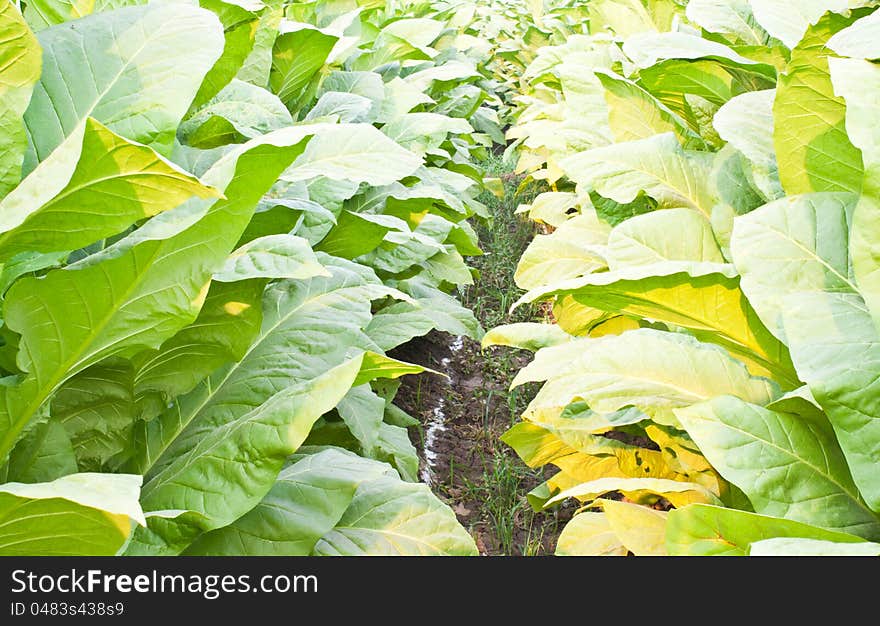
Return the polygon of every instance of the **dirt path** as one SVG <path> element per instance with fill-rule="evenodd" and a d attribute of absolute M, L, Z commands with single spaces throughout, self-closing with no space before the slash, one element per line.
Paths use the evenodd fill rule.
<path fill-rule="evenodd" d="M 528 364 L 531 354 L 506 348 L 491 348 L 483 352 L 476 341 L 435 332 L 408 343 L 392 352 L 393 356 L 446 373 L 450 379 L 434 376 L 405 377 L 396 402 L 423 424 L 412 436 L 421 458 L 420 476 L 452 507 L 462 524 L 469 529 L 483 555 L 552 555 L 558 533 L 571 513 L 567 508 L 547 513 L 533 513 L 524 495 L 549 476 L 527 467 L 499 437 L 515 423 L 539 386 L 532 384 L 510 391 L 508 386 L 518 370 Z M 503 323 L 536 319 L 539 315 L 535 310 L 524 308 L 511 317 L 506 312 L 520 293 L 512 279 L 517 261 L 534 234 L 531 223 L 513 213 L 517 205 L 528 200 L 514 194 L 519 180 L 505 173 L 498 162 L 496 175 L 502 173 L 507 193 L 503 199 L 482 198 L 494 213 L 493 224 L 477 228 L 485 255 L 469 260 L 480 272 L 480 279 L 461 295 L 464 304 L 473 310 L 486 330 Z"/>

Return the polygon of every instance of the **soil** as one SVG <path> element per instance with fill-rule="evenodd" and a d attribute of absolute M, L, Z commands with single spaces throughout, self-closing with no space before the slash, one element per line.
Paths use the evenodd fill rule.
<path fill-rule="evenodd" d="M 550 512 L 534 513 L 526 502 L 525 494 L 553 473 L 529 469 L 499 437 L 512 425 L 509 391 L 510 375 L 502 368 L 494 367 L 491 352 L 510 348 L 489 348 L 485 353 L 477 342 L 464 337 L 462 347 L 454 353 L 449 349 L 454 338 L 445 333 L 433 332 L 424 337 L 417 338 L 391 352 L 390 356 L 445 372 L 449 379 L 434 375 L 405 376 L 394 402 L 423 423 L 423 429 L 410 429 L 412 441 L 420 453 L 421 471 L 425 469 L 424 433 L 440 401 L 445 417 L 445 429 L 435 431 L 433 467 L 430 484 L 435 493 L 450 505 L 462 525 L 470 531 L 481 555 L 548 555 L 553 553 L 558 534 L 573 511 L 565 509 Z M 532 357 L 527 351 L 511 356 L 514 371 L 524 367 Z M 537 390 L 535 385 L 513 403 L 519 411 Z M 515 483 L 506 495 L 503 489 Z"/>

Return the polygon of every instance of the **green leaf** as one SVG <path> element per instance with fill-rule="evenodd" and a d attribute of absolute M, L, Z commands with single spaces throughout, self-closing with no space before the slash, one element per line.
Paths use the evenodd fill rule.
<path fill-rule="evenodd" d="M 213 275 L 214 281 L 231 282 L 255 278 L 277 278 L 306 279 L 315 276 L 326 276 L 330 275 L 318 261 L 307 240 L 293 235 L 281 234 L 266 236 L 252 240 L 236 250 L 228 257 L 222 268 Z"/>
<path fill-rule="evenodd" d="M 608 235 L 607 226 L 591 214 L 577 215 L 561 224 L 550 235 L 536 235 L 523 253 L 517 265 L 514 277 L 515 284 L 522 289 L 534 289 L 553 282 L 586 275 L 606 267 L 606 245 Z"/>
<path fill-rule="evenodd" d="M 17 279 L 28 274 L 33 274 L 42 270 L 59 267 L 66 262 L 70 255 L 69 251 L 44 253 L 23 253 L 15 256 L 2 265 L 0 272 L 0 294 L 4 294 Z"/>
<path fill-rule="evenodd" d="M 609 124 L 617 142 L 649 138 L 654 135 L 673 131 L 685 147 L 701 147 L 705 145 L 702 139 L 688 127 L 686 121 L 640 86 L 633 82 L 606 70 L 596 70 L 596 76 L 605 88 L 605 95 L 609 111 Z"/>
<path fill-rule="evenodd" d="M 0 556 L 112 556 L 122 547 L 131 533 L 132 521 L 142 524 L 146 523 L 137 498 L 142 478 L 138 475 L 81 473 L 69 475 L 51 482 L 34 484 L 6 483 L 0 486 Z"/>
<path fill-rule="evenodd" d="M 298 99 L 312 78 L 324 64 L 339 38 L 324 32 L 310 25 L 290 22 L 282 22 L 280 33 L 275 40 L 272 55 L 271 70 L 269 80 L 272 91 L 295 113 L 298 108 Z"/>
<path fill-rule="evenodd" d="M 764 322 L 788 343 L 799 377 L 808 384 L 815 398 L 828 415 L 862 496 L 873 510 L 880 510 L 880 485 L 874 469 L 880 456 L 880 407 L 876 388 L 880 379 L 880 337 L 869 311 L 849 273 L 848 245 L 853 197 L 839 194 L 809 194 L 772 203 L 736 220 L 732 245 L 734 259 L 743 277 L 742 287 Z"/>
<path fill-rule="evenodd" d="M 780 182 L 775 149 L 773 141 L 774 131 L 773 105 L 776 95 L 776 90 L 763 90 L 738 95 L 722 106 L 716 113 L 713 119 L 713 124 L 720 137 L 731 144 L 751 161 L 756 170 L 756 184 L 767 199 L 774 200 L 784 195 Z"/>
<path fill-rule="evenodd" d="M 749 556 L 832 556 L 841 557 L 864 556 L 880 556 L 880 544 L 868 542 L 860 543 L 843 543 L 825 540 L 800 538 L 772 538 L 752 542 L 749 547 Z"/>
<path fill-rule="evenodd" d="M 283 7 L 267 7 L 261 12 L 252 48 L 238 72 L 236 78 L 263 88 L 268 87 L 272 61 L 272 55 L 274 43 L 279 33 L 278 27 L 283 16 Z"/>
<path fill-rule="evenodd" d="M 879 329 L 880 327 L 880 230 L 876 226 L 877 217 L 880 212 L 880 134 L 874 120 L 874 99 L 880 91 L 880 71 L 875 64 L 859 59 L 844 59 L 830 58 L 829 63 L 835 93 L 846 100 L 846 129 L 854 144 L 861 150 L 866 169 L 862 193 L 854 212 L 850 234 L 850 252 L 854 277 Z"/>
<path fill-rule="evenodd" d="M 477 550 L 472 538 L 459 524 L 451 509 L 437 499 L 426 485 L 403 482 L 394 477 L 386 476 L 360 485 L 350 505 L 333 530 L 323 536 L 313 551 L 317 555 L 353 556 L 357 555 L 476 556 Z"/>
<path fill-rule="evenodd" d="M 124 8 L 91 16 L 44 30 L 37 36 L 44 51 L 43 70 L 24 117 L 33 149 L 24 167 L 28 171 L 45 158 L 87 117 L 93 117 L 127 139 L 151 146 L 166 157 L 170 153 L 176 130 L 206 73 L 222 52 L 223 41 L 220 23 L 210 11 L 183 3 L 168 3 Z"/>
<path fill-rule="evenodd" d="M 178 437 L 159 461 L 146 475 L 141 501 L 149 509 L 178 509 L 199 512 L 202 516 L 200 527 L 205 531 L 226 526 L 254 507 L 270 489 L 287 456 L 296 451 L 320 416 L 334 407 L 350 388 L 360 368 L 362 359 L 358 356 L 306 382 L 290 385 L 258 405 L 209 420 L 195 422 Z"/>
<path fill-rule="evenodd" d="M 404 18 L 392 22 L 382 28 L 377 37 L 377 44 L 381 45 L 383 39 L 389 36 L 405 41 L 412 46 L 423 50 L 429 47 L 443 31 L 446 26 L 444 21 L 426 18 Z"/>
<path fill-rule="evenodd" d="M 447 116 L 436 113 L 420 112 L 422 113 L 406 113 L 396 118 L 383 126 L 382 131 L 389 137 L 401 146 L 417 154 L 422 155 L 431 150 L 439 148 L 449 134 L 470 134 L 475 131 L 466 120 Z"/>
<path fill-rule="evenodd" d="M 437 215 L 429 213 L 423 217 L 416 228 L 412 232 L 392 233 L 388 234 L 382 246 L 365 255 L 358 257 L 358 261 L 382 271 L 390 273 L 400 273 L 417 264 L 423 263 L 439 252 L 445 252 L 443 242 L 448 238 L 454 227 L 453 223 Z"/>
<path fill-rule="evenodd" d="M 326 93 L 336 92 L 353 94 L 368 99 L 376 105 L 381 105 L 385 99 L 385 86 L 381 75 L 375 72 L 365 71 L 333 71 L 324 80 L 318 90 L 318 95 L 322 96 Z M 425 103 L 431 100 L 423 95 Z"/>
<path fill-rule="evenodd" d="M 10 454 L 6 478 L 13 481 L 28 483 L 48 482 L 78 471 L 77 460 L 70 439 L 62 425 L 54 420 L 38 424 L 28 432 Z"/>
<path fill-rule="evenodd" d="M 82 371 L 62 385 L 52 398 L 50 414 L 52 420 L 62 425 L 68 434 L 80 468 L 87 471 L 100 471 L 109 460 L 126 450 L 130 443 L 135 420 L 134 371 L 131 363 L 123 359 L 108 359 Z"/>
<path fill-rule="evenodd" d="M 338 217 L 334 228 L 316 245 L 315 249 L 340 258 L 353 259 L 373 251 L 380 245 L 389 231 L 402 229 L 409 230 L 408 226 L 396 218 L 389 216 L 360 213 L 344 210 Z"/>
<path fill-rule="evenodd" d="M 409 433 L 406 427 L 383 423 L 379 426 L 379 437 L 372 458 L 389 463 L 397 470 L 403 480 L 413 483 L 419 482 L 419 469 L 420 461 L 418 453 L 410 438 Z"/>
<path fill-rule="evenodd" d="M 747 45 L 765 45 L 768 35 L 757 22 L 747 0 L 691 0 L 686 7 L 686 14 L 688 19 L 710 32 L 736 38 L 738 42 Z"/>
<path fill-rule="evenodd" d="M 682 32 L 667 32 L 665 33 L 646 33 L 637 35 L 626 40 L 623 46 L 623 50 L 639 69 L 650 68 L 660 61 L 670 59 L 683 59 L 687 60 L 706 59 L 716 61 L 723 66 L 754 73 L 765 76 L 768 80 L 773 80 L 776 74 L 775 67 L 744 57 L 728 46 L 696 35 Z"/>
<path fill-rule="evenodd" d="M 284 175 L 283 179 L 290 182 L 304 181 L 321 175 L 333 180 L 345 180 L 354 183 L 367 183 L 374 186 L 389 184 L 414 173 L 423 161 L 420 157 L 401 147 L 370 124 L 333 124 L 321 123 L 301 127 L 312 130 L 316 135 L 303 154 Z"/>
<path fill-rule="evenodd" d="M 768 204 L 750 214 L 736 218 L 731 246 L 735 264 L 742 277 L 741 286 L 755 310 L 770 330 L 781 340 L 790 344 L 785 332 L 786 302 L 790 295 L 813 290 L 844 293 L 857 291 L 848 274 L 847 247 L 849 224 L 855 199 L 850 193 L 817 193 L 786 198 Z"/>
<path fill-rule="evenodd" d="M 360 485 L 394 472 L 388 465 L 359 457 L 349 452 L 334 448 L 329 448 L 313 454 L 308 454 L 280 472 L 276 481 L 264 498 L 249 512 L 229 525 L 202 535 L 185 551 L 186 555 L 268 555 L 307 556 L 311 554 L 317 542 L 335 526 L 350 505 Z"/>
<path fill-rule="evenodd" d="M 252 4 L 220 0 L 200 0 L 199 4 L 204 8 L 213 11 L 220 20 L 224 30 L 224 45 L 222 53 L 207 73 L 192 103 L 193 108 L 199 106 L 216 96 L 232 80 L 254 48 L 256 33 L 259 26 L 259 15 L 253 10 L 265 7 L 260 1 Z"/>
<path fill-rule="evenodd" d="M 863 539 L 856 536 L 824 529 L 799 522 L 714 506 L 692 504 L 686 507 L 672 511 L 668 514 L 666 544 L 670 556 L 744 556 L 748 554 L 749 545 L 760 540 L 781 537 L 805 538 L 848 543 L 864 543 Z"/>
<path fill-rule="evenodd" d="M 446 251 L 435 254 L 421 264 L 430 278 L 438 284 L 448 283 L 460 287 L 474 284 L 472 269 L 466 263 L 463 256 L 449 244 L 445 245 Z"/>
<path fill-rule="evenodd" d="M 351 433 L 357 440 L 365 456 L 372 456 L 375 447 L 379 437 L 379 430 L 383 420 L 385 407 L 385 400 L 374 393 L 367 384 L 351 388 L 335 408 Z"/>
<path fill-rule="evenodd" d="M 624 204 L 633 202 L 642 192 L 655 199 L 662 208 L 687 207 L 699 210 L 708 216 L 714 203 L 707 184 L 710 165 L 707 154 L 683 151 L 673 133 L 664 133 L 650 138 L 620 143 L 575 154 L 562 160 L 561 164 L 567 175 L 578 184 L 588 189 L 593 189 L 605 197 Z"/>
<path fill-rule="evenodd" d="M 365 97 L 352 93 L 328 91 L 322 94 L 319 99 L 304 118 L 306 121 L 319 120 L 323 118 L 329 118 L 342 123 L 348 123 L 369 122 L 373 121 L 371 111 L 374 105 L 373 101 Z"/>
<path fill-rule="evenodd" d="M 684 119 L 693 130 L 701 134 L 708 140 L 713 139 L 713 130 L 700 119 L 699 97 L 711 106 L 723 105 L 738 93 L 749 88 L 768 87 L 772 85 L 764 78 L 745 73 L 735 68 L 726 67 L 719 61 L 705 59 L 689 60 L 670 59 L 640 70 L 641 85 Z M 738 81 L 735 76 L 745 76 L 745 84 Z"/>
<path fill-rule="evenodd" d="M 92 1 L 62 0 L 33 0 L 24 6 L 23 11 L 24 16 L 31 28 L 35 31 L 39 31 L 51 26 L 80 18 L 95 12 L 99 12 L 108 8 L 112 8 L 112 0 L 106 2 L 102 0 Z"/>
<path fill-rule="evenodd" d="M 126 556 L 176 556 L 200 535 L 199 520 L 203 517 L 196 512 L 179 510 L 159 510 L 145 513 L 147 525 L 136 529 L 132 534 L 122 554 Z"/>
<path fill-rule="evenodd" d="M 363 360 L 361 369 L 356 378 L 353 386 L 360 385 L 378 378 L 389 378 L 394 379 L 404 375 L 421 373 L 427 371 L 437 374 L 438 372 L 419 365 L 398 360 L 376 352 L 366 351 L 363 355 Z"/>
<path fill-rule="evenodd" d="M 207 149 L 227 144 L 245 141 L 292 124 L 291 115 L 278 97 L 266 90 L 248 83 L 234 79 L 215 96 L 196 109 L 192 113 L 178 128 L 178 138 L 190 146 Z"/>
<path fill-rule="evenodd" d="M 711 464 L 722 476 L 745 492 L 757 513 L 806 523 L 870 538 L 880 537 L 880 520 L 863 502 L 853 481 L 845 459 L 831 431 L 793 414 L 769 410 L 724 395 L 702 404 L 676 410 L 675 414 Z"/>
<path fill-rule="evenodd" d="M 0 141 L 4 146 L 0 159 L 0 200 L 19 182 L 27 141 L 22 116 L 28 105 L 34 85 L 40 77 L 42 62 L 40 46 L 14 4 L 8 0 L 3 0 L 0 4 L 0 76 Z"/>
<path fill-rule="evenodd" d="M 174 398 L 190 391 L 207 376 L 222 365 L 242 358 L 259 332 L 262 316 L 261 297 L 266 281 L 260 278 L 230 283 L 212 282 L 204 303 L 195 321 L 164 342 L 159 349 L 140 352 L 133 359 L 136 368 L 135 391 L 139 418 L 147 420 L 167 409 L 168 403 Z"/>
<path fill-rule="evenodd" d="M 137 446 L 138 455 L 132 467 L 139 472 L 158 471 L 157 461 L 164 455 L 159 466 L 172 462 L 175 456 L 171 447 L 181 444 L 175 441 L 182 432 L 209 428 L 218 420 L 231 421 L 247 411 L 254 410 L 290 385 L 304 383 L 347 361 L 348 351 L 356 347 L 372 347 L 372 343 L 362 330 L 370 320 L 370 300 L 393 292 L 382 286 L 375 274 L 359 265 L 318 253 L 319 261 L 331 272 L 331 276 L 299 280 L 280 281 L 269 286 L 263 294 L 263 315 L 261 329 L 234 363 L 222 368 L 188 394 L 175 399 L 173 407 L 145 426 Z M 160 505 L 155 508 L 182 508 Z"/>
<path fill-rule="evenodd" d="M 461 81 L 472 78 L 476 78 L 480 76 L 472 63 L 458 60 L 450 60 L 442 64 L 432 66 L 419 70 L 407 75 L 404 80 L 418 90 L 424 93 L 433 87 L 436 82 Z"/>
<path fill-rule="evenodd" d="M 74 250 L 119 233 L 138 221 L 176 207 L 191 197 L 217 198 L 220 192 L 202 184 L 199 180 L 163 158 L 150 148 L 127 141 L 92 118 L 88 118 L 65 139 L 63 143 L 33 170 L 16 189 L 0 202 L 0 259 L 4 260 L 20 253 Z"/>
<path fill-rule="evenodd" d="M 826 45 L 830 37 L 848 25 L 849 20 L 838 15 L 830 14 L 808 29 L 802 41 L 792 50 L 791 59 L 785 71 L 780 78 L 773 108 L 774 128 L 773 138 L 782 186 L 788 194 L 828 191 L 845 191 L 857 193 L 861 190 L 863 171 L 862 157 L 847 135 L 844 122 L 846 108 L 843 99 L 834 95 L 829 70 L 829 52 Z"/>
<path fill-rule="evenodd" d="M 454 335 L 460 335 L 478 339 L 482 336 L 483 330 L 472 311 L 466 308 L 455 298 L 417 278 L 399 282 L 398 287 L 413 297 L 414 302 L 399 302 L 383 308 L 375 314 L 366 329 L 367 334 L 384 350 L 389 350 L 406 342 L 415 337 L 424 335 L 434 329 Z"/>
<path fill-rule="evenodd" d="M 303 151 L 303 133 L 280 131 L 246 144 L 220 161 L 206 177 L 228 196 L 197 212 L 184 229 L 172 228 L 169 233 L 147 235 L 149 223 L 129 237 L 136 243 L 128 244 L 124 238 L 97 260 L 50 272 L 46 277 L 21 279 L 7 293 L 4 318 L 9 328 L 22 335 L 18 360 L 20 368 L 30 374 L 18 386 L 0 388 L 5 397 L 0 415 L 0 458 L 5 457 L 21 430 L 55 389 L 68 378 L 106 357 L 145 348 L 154 348 L 195 318 L 205 298 L 210 277 L 230 252 L 249 221 L 258 200 L 285 167 Z"/>

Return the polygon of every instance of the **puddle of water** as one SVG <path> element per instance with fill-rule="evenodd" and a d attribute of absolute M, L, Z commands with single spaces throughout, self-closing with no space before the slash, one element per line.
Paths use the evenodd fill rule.
<path fill-rule="evenodd" d="M 425 462 L 419 476 L 425 484 L 432 485 L 437 458 L 437 454 L 434 448 L 439 434 L 447 430 L 445 425 L 446 419 L 445 409 L 446 399 L 445 395 L 441 395 L 437 400 L 437 404 L 433 409 L 426 425 L 424 446 L 423 453 Z M 449 346 L 451 355 L 440 360 L 440 370 L 445 373 L 453 357 L 462 349 L 464 342 L 462 336 L 456 336 Z M 449 381 L 444 385 L 449 387 Z"/>

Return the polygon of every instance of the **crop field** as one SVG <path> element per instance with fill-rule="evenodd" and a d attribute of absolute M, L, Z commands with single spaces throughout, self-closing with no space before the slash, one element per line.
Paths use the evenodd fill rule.
<path fill-rule="evenodd" d="M 574 556 L 880 556 L 880 0 L 0 0 L 0 556 L 412 556 L 543 555 Z"/>

